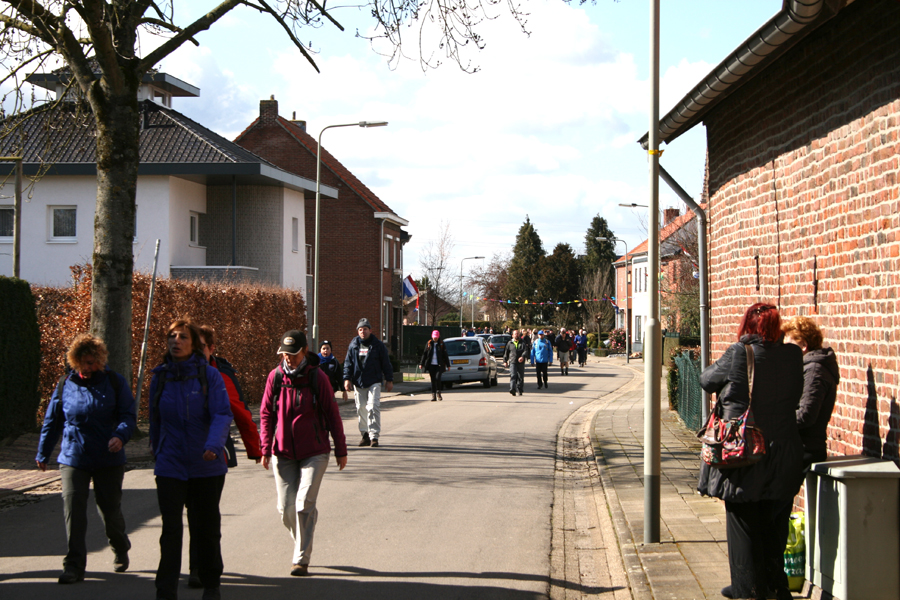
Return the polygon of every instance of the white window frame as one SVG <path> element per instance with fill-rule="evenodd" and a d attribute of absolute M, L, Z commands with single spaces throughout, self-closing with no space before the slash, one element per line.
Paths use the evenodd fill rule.
<path fill-rule="evenodd" d="M 7 236 L 0 235 L 0 243 L 12 243 L 14 238 L 15 220 L 15 206 L 11 204 L 9 205 L 0 205 L 0 210 L 10 210 L 12 215 L 13 223 L 13 231 L 11 235 Z"/>
<path fill-rule="evenodd" d="M 293 216 L 291 228 L 292 227 L 291 233 L 292 237 L 292 253 L 299 253 L 299 219 Z"/>
<path fill-rule="evenodd" d="M 47 205 L 47 243 L 77 243 L 78 227 L 78 209 L 77 205 Z M 56 210 L 75 210 L 75 236 L 58 236 L 54 235 L 54 216 Z"/>

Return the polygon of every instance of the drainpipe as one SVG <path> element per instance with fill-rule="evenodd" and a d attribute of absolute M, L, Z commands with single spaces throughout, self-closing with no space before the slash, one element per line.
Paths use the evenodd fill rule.
<path fill-rule="evenodd" d="M 701 370 L 709 365 L 709 319 L 707 241 L 707 216 L 705 212 L 674 179 L 661 165 L 659 171 L 660 176 L 687 205 L 695 214 L 699 222 L 698 229 L 698 254 L 700 282 L 700 308 Z M 702 407 L 702 424 L 707 422 L 709 415 L 709 395 L 704 389 Z"/>
<path fill-rule="evenodd" d="M 236 255 L 237 227 L 237 218 L 236 213 L 237 209 L 236 188 L 236 176 L 232 175 L 232 264 L 233 268 L 237 266 Z"/>
<path fill-rule="evenodd" d="M 381 233 L 379 241 L 381 252 L 380 251 L 381 256 L 378 268 L 379 268 L 380 280 L 379 307 L 379 321 L 381 328 L 381 336 L 383 343 L 386 332 L 384 320 L 384 306 L 383 283 L 385 258 L 384 251 L 384 227 L 386 218 L 382 218 L 381 221 L 380 231 Z"/>

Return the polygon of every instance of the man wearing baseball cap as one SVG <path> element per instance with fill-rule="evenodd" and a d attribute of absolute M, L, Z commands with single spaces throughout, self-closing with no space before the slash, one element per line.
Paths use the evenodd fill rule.
<path fill-rule="evenodd" d="M 350 343 L 344 363 L 343 379 L 345 388 L 348 392 L 353 390 L 358 419 L 358 426 L 362 436 L 359 446 L 379 447 L 380 425 L 380 396 L 383 382 L 385 391 L 390 392 L 393 388 L 393 371 L 387 349 L 383 342 L 372 335 L 370 322 L 365 318 L 361 318 L 357 327 L 358 335 Z"/>
<path fill-rule="evenodd" d="M 553 353 L 553 349 L 548 340 L 545 339 L 545 335 L 543 330 L 538 330 L 537 335 L 538 339 L 532 345 L 530 354 L 531 364 L 535 366 L 538 388 L 548 387 L 548 366 L 552 363 Z"/>

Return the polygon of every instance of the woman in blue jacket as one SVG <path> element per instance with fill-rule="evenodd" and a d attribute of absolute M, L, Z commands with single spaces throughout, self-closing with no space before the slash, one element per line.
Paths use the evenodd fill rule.
<path fill-rule="evenodd" d="M 201 351 L 202 347 L 198 328 L 186 320 L 177 320 L 167 330 L 167 353 L 162 364 L 154 369 L 150 389 L 150 440 L 156 463 L 155 470 L 158 500 L 162 521 L 160 540 L 161 555 L 156 577 L 157 599 L 176 600 L 182 559 L 183 531 L 182 517 L 186 506 L 193 515 L 189 523 L 191 539 L 197 546 L 199 557 L 197 568 L 204 591 L 203 600 L 216 600 L 220 598 L 220 578 L 223 570 L 219 503 L 227 470 L 224 448 L 233 416 L 225 385 L 218 370 L 208 365 Z"/>
<path fill-rule="evenodd" d="M 124 446 L 131 438 L 136 422 L 134 399 L 130 388 L 124 378 L 105 367 L 109 353 L 103 341 L 88 334 L 81 334 L 74 339 L 67 353 L 67 360 L 73 371 L 61 380 L 52 397 L 45 414 L 36 460 L 38 468 L 45 471 L 54 447 L 62 434 L 61 450 L 57 460 L 60 470 L 68 550 L 63 562 L 64 570 L 57 581 L 62 585 L 84 580 L 87 554 L 85 539 L 87 524 L 87 507 L 90 483 L 93 479 L 96 503 L 105 527 L 106 534 L 114 553 L 114 571 L 123 573 L 129 566 L 128 551 L 131 547 L 121 509 L 122 487 L 126 459 Z"/>

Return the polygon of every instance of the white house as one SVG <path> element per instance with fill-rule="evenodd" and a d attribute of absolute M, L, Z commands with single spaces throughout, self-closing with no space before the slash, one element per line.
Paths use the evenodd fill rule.
<path fill-rule="evenodd" d="M 296 176 L 276 167 L 170 108 L 172 96 L 198 97 L 199 90 L 166 74 L 147 75 L 139 93 L 142 114 L 134 255 L 136 270 L 151 271 L 156 240 L 160 239 L 159 274 L 171 277 L 260 281 L 306 291 L 307 262 L 305 232 L 305 198 L 314 197 L 315 181 Z M 22 157 L 26 178 L 22 217 L 20 277 L 38 285 L 67 285 L 71 280 L 69 266 L 91 261 L 97 187 L 93 118 L 78 117 L 73 103 L 62 103 L 57 110 L 27 113 L 18 119 L 16 133 L 0 139 L 0 155 Z M 12 163 L 0 163 L 4 178 L 0 187 L 0 275 L 12 275 L 14 209 Z M 29 82 L 60 93 L 67 73 L 63 72 L 30 77 Z M 323 196 L 337 197 L 337 190 L 323 185 Z M 51 166 L 34 181 L 42 164 Z M 0 126 L 11 127 L 12 118 Z"/>

